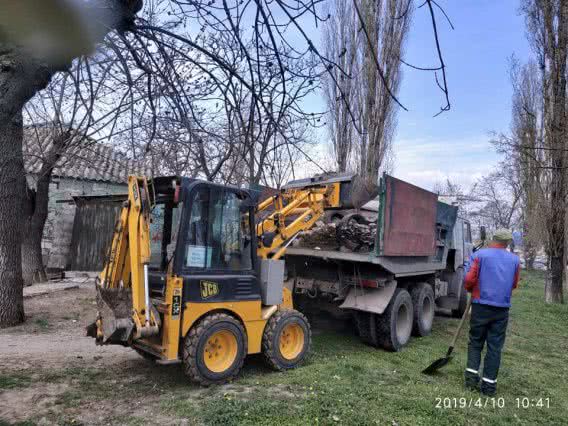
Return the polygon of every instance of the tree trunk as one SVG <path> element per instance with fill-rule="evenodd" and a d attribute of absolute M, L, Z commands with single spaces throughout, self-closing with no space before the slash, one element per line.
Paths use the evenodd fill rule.
<path fill-rule="evenodd" d="M 22 147 L 23 130 L 22 125 L 22 117 L 21 112 L 12 116 L 10 120 L 0 121 L 0 260 L 0 327 L 6 327 L 15 325 L 24 321 L 23 294 L 23 285 L 21 263 L 21 217 L 23 205 L 24 183 L 24 169 Z"/>
<path fill-rule="evenodd" d="M 563 258 L 556 256 L 550 258 L 550 269 L 547 278 L 545 282 L 545 303 L 563 303 L 563 293 L 562 291 L 564 266 L 563 265 Z"/>
<path fill-rule="evenodd" d="M 41 243 L 43 238 L 44 228 L 48 215 L 49 185 L 51 178 L 53 169 L 59 159 L 67 141 L 71 136 L 69 132 L 62 133 L 64 134 L 54 136 L 54 140 L 50 152 L 46 153 L 45 158 L 36 185 L 36 189 L 26 187 L 26 196 L 24 204 L 25 206 L 24 210 L 26 219 L 24 225 L 22 251 L 22 268 L 24 285 L 31 285 L 35 283 L 48 281 L 43 261 Z"/>
<path fill-rule="evenodd" d="M 48 83 L 53 71 L 47 67 L 33 62 L 28 55 L 22 55 L 15 46 L 0 43 L 2 50 L 0 57 L 0 327 L 12 326 L 24 321 L 23 296 L 23 286 L 21 256 L 22 233 L 25 183 L 25 174 L 22 147 L 23 134 L 22 111 L 23 106 L 34 94 Z"/>
<path fill-rule="evenodd" d="M 543 13 L 547 42 L 545 53 L 548 57 L 550 62 L 551 99 L 549 99 L 551 112 L 548 122 L 547 131 L 548 147 L 550 147 L 551 167 L 551 184 L 550 201 L 551 215 L 548 224 L 548 233 L 550 252 L 550 269 L 549 278 L 545 286 L 545 301 L 549 303 L 563 303 L 563 295 L 564 263 L 565 241 L 566 201 L 566 139 L 566 99 L 567 81 L 566 77 L 568 50 L 568 0 L 561 0 L 556 10 L 551 3 L 543 2 L 547 6 Z"/>
<path fill-rule="evenodd" d="M 32 232 L 26 233 L 27 228 L 32 228 L 28 226 L 25 226 L 22 248 L 22 272 L 24 285 L 28 286 L 33 284 L 47 281 L 47 276 L 43 262 L 41 243 L 43 235 Z"/>
<path fill-rule="evenodd" d="M 525 269 L 530 271 L 534 270 L 534 264 L 536 256 L 535 250 L 526 242 L 525 241 L 523 248 L 524 257 L 525 261 Z"/>
<path fill-rule="evenodd" d="M 85 3 L 97 11 L 98 19 L 88 21 L 92 45 L 86 46 L 83 52 L 62 49 L 58 58 L 52 63 L 42 62 L 20 46 L 19 42 L 12 43 L 3 35 L 0 39 L 0 327 L 12 326 L 24 321 L 22 265 L 22 211 L 24 207 L 25 173 L 23 161 L 22 144 L 23 135 L 22 110 L 25 103 L 46 86 L 55 72 L 65 70 L 74 58 L 89 52 L 94 45 L 103 40 L 107 33 L 116 28 L 126 31 L 132 28 L 133 19 L 142 7 L 142 0 L 99 0 Z M 69 16 L 55 8 L 52 13 L 59 14 L 56 18 Z"/>
<path fill-rule="evenodd" d="M 535 258 L 533 257 L 526 257 L 525 260 L 525 269 L 529 271 L 533 271 L 534 269 L 534 264 Z"/>

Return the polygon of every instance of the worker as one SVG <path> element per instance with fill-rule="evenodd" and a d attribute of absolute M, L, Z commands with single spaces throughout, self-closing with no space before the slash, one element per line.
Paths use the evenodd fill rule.
<path fill-rule="evenodd" d="M 509 315 L 512 291 L 518 284 L 520 269 L 520 262 L 518 256 L 509 252 L 507 248 L 513 237 L 511 231 L 504 229 L 500 229 L 494 233 L 493 240 L 489 246 L 474 253 L 468 265 L 464 283 L 466 290 L 471 293 L 472 303 L 469 338 L 467 367 L 465 373 L 465 383 L 468 388 L 481 391 L 485 396 L 493 396 L 496 392 L 496 384 L 501 358 L 501 352 L 504 344 Z M 486 342 L 487 350 L 484 360 L 481 384 L 479 371 L 482 351 Z"/>

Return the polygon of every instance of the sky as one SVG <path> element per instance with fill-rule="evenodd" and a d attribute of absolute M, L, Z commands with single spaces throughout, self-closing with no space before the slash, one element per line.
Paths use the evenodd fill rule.
<path fill-rule="evenodd" d="M 455 25 L 453 31 L 439 10 L 435 9 L 441 47 L 446 66 L 451 105 L 451 110 L 433 118 L 445 103 L 443 93 L 438 89 L 432 72 L 414 70 L 402 65 L 403 79 L 398 98 L 409 111 L 399 110 L 397 131 L 394 141 L 394 167 L 392 175 L 429 189 L 448 178 L 467 189 L 476 179 L 491 172 L 498 164 L 500 158 L 490 144 L 490 132 L 507 132 L 509 128 L 512 90 L 508 72 L 510 58 L 513 54 L 521 61 L 525 61 L 532 55 L 526 38 L 524 18 L 519 11 L 520 0 L 437 0 Z M 414 65 L 424 67 L 439 66 L 429 9 L 425 6 L 415 11 L 405 50 L 405 60 Z M 300 171 L 296 170 L 296 178 L 321 173 L 322 167 L 329 169 L 329 139 L 325 128 L 319 128 L 315 135 L 319 143 L 312 156 L 318 164 L 303 161 Z M 298 20 L 313 42 L 321 47 L 323 25 L 315 26 L 311 16 L 307 15 Z M 323 92 L 310 95 L 302 104 L 307 111 L 326 111 Z M 292 27 L 287 34 L 289 41 L 300 49 L 307 48 L 305 39 Z M 421 0 L 413 0 L 417 6 Z"/>
<path fill-rule="evenodd" d="M 398 117 L 398 129 L 394 144 L 396 176 L 424 187 L 431 187 L 436 181 L 443 181 L 447 177 L 465 186 L 469 185 L 477 178 L 491 171 L 498 164 L 499 156 L 491 149 L 489 131 L 506 132 L 509 128 L 512 91 L 508 73 L 508 63 L 512 54 L 524 62 L 531 54 L 525 32 L 524 19 L 519 13 L 519 0 L 442 0 L 438 3 L 444 7 L 454 26 L 453 31 L 439 15 L 440 40 L 446 65 L 450 92 L 451 110 L 436 117 L 432 117 L 444 103 L 443 95 L 436 86 L 432 73 L 427 73 L 406 68 L 399 98 L 410 111 L 400 111 Z M 406 50 L 406 61 L 419 66 L 436 65 L 435 47 L 427 7 L 415 11 L 414 19 Z"/>
<path fill-rule="evenodd" d="M 519 14 L 519 0 L 437 0 L 450 17 L 455 29 L 451 29 L 444 17 L 436 10 L 440 41 L 447 69 L 448 84 L 450 92 L 451 110 L 437 117 L 433 117 L 445 103 L 442 92 L 437 88 L 433 73 L 413 70 L 403 65 L 404 78 L 398 98 L 409 111 L 399 110 L 397 132 L 394 142 L 395 165 L 393 175 L 428 189 L 448 178 L 466 188 L 478 178 L 492 171 L 498 164 L 500 158 L 492 149 L 489 132 L 508 132 L 510 122 L 511 88 L 508 72 L 508 61 L 513 54 L 522 61 L 526 61 L 531 53 L 525 33 L 524 17 Z M 405 60 L 413 65 L 425 67 L 437 66 L 438 62 L 430 17 L 427 7 L 416 10 L 406 47 Z M 323 110 L 323 96 L 313 102 L 322 102 Z"/>

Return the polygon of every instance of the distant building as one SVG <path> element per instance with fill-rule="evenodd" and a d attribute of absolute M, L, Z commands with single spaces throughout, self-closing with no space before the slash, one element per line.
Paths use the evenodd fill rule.
<path fill-rule="evenodd" d="M 116 151 L 110 146 L 86 138 L 78 141 L 62 155 L 53 172 L 50 187 L 48 217 L 46 222 L 42 244 L 44 264 L 49 268 L 60 269 L 68 269 L 71 264 L 71 247 L 78 242 L 73 241 L 73 230 L 76 208 L 72 197 L 115 194 L 124 194 L 128 191 L 126 185 L 128 174 L 144 172 L 140 164 Z M 53 140 L 49 127 L 29 127 L 24 130 L 24 142 L 23 146 L 25 167 L 27 175 L 28 185 L 35 188 L 35 184 L 41 171 L 42 161 L 50 150 Z"/>

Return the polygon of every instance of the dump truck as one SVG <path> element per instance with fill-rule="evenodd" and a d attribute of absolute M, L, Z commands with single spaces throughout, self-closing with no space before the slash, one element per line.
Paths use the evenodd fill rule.
<path fill-rule="evenodd" d="M 467 296 L 462 284 L 465 264 L 474 250 L 470 222 L 460 217 L 458 207 L 438 200 L 438 195 L 385 174 L 381 177 L 378 197 L 357 210 L 333 208 L 326 211 L 326 222 L 336 224 L 337 238 L 326 245 L 306 246 L 301 240 L 286 250 L 286 286 L 293 292 L 296 308 L 305 313 L 315 315 L 323 311 L 352 322 L 356 332 L 365 343 L 396 352 L 406 345 L 412 335 L 425 336 L 431 332 L 434 316 L 437 309 L 460 317 L 466 307 Z M 303 179 L 288 183 L 283 189 L 305 188 L 317 184 L 317 179 Z M 364 230 L 359 240 L 347 245 L 345 239 L 359 228 Z M 350 181 L 352 174 L 335 176 L 336 181 Z"/>

